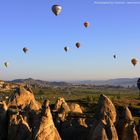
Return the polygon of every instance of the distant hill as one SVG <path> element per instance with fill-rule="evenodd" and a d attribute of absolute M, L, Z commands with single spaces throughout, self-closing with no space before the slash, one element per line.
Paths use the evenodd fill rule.
<path fill-rule="evenodd" d="M 64 81 L 56 82 L 54 80 L 54 82 L 39 80 L 37 80 L 30 78 L 26 79 L 16 79 L 8 82 L 15 83 L 22 83 L 32 85 L 41 86 L 39 87 L 55 86 L 68 86 L 74 84 L 82 85 L 81 84 L 87 85 L 91 84 L 92 85 L 105 85 L 118 86 L 129 87 L 127 86 L 133 87 L 131 86 L 136 86 L 137 82 L 137 79 L 139 78 L 120 78 L 116 79 L 104 80 L 90 80 L 76 81 L 72 81 L 68 83 L 69 82 L 62 82 Z"/>
<path fill-rule="evenodd" d="M 63 82 L 54 82 L 56 81 L 52 82 L 40 80 L 37 80 L 30 78 L 26 79 L 16 79 L 8 82 L 17 83 L 22 83 L 32 85 L 40 86 L 41 87 L 54 86 L 67 86 L 71 84 L 61 81 Z"/>
<path fill-rule="evenodd" d="M 138 85 L 137 84 L 137 82 L 138 78 L 120 78 L 116 79 L 104 80 L 91 80 L 77 81 L 73 83 L 78 84 L 85 84 L 90 85 L 88 84 L 99 85 L 105 85 L 120 86 L 126 87 L 131 86 L 129 87 L 134 86 Z"/>

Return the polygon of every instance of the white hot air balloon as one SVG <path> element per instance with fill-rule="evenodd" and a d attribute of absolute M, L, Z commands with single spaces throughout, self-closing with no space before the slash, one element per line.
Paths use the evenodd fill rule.
<path fill-rule="evenodd" d="M 57 16 L 61 13 L 62 9 L 63 8 L 59 5 L 53 5 L 52 8 L 52 12 Z"/>
<path fill-rule="evenodd" d="M 69 47 L 64 47 L 64 50 L 67 52 L 69 49 Z"/>

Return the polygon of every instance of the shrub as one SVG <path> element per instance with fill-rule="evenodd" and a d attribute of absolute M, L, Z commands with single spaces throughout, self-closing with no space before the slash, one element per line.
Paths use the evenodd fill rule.
<path fill-rule="evenodd" d="M 39 90 L 38 93 L 38 95 L 44 95 L 45 94 L 43 90 Z"/>
<path fill-rule="evenodd" d="M 121 99 L 121 96 L 119 95 L 118 94 L 117 98 L 120 102 Z"/>

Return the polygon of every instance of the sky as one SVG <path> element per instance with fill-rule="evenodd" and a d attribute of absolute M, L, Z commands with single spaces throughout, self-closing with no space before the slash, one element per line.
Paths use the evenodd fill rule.
<path fill-rule="evenodd" d="M 57 80 L 63 81 L 74 80 L 100 80 L 124 77 L 140 77 L 140 62 L 135 67 L 131 64 L 131 60 L 133 57 L 140 61 L 140 4 L 100 4 L 96 2 L 105 2 L 106 0 L 53 0 L 0 0 L 0 74 L 1 80 L 9 80 L 21 78 L 32 78 L 52 81 Z M 59 16 L 55 16 L 51 10 L 51 7 L 56 4 L 61 5 L 63 10 Z M 83 24 L 87 20 L 91 25 L 86 29 Z M 27 54 L 22 52 L 23 47 L 27 47 L 29 50 Z M 81 46 L 78 50 L 75 46 L 75 42 L 80 42 Z M 70 49 L 67 53 L 63 50 L 65 46 L 69 47 Z M 4 62 L 9 62 L 8 68 L 4 68 Z M 115 53 L 118 59 L 112 58 Z M 124 0 L 124 2 L 129 2 L 132 0 Z M 109 0 L 107 1 L 114 2 L 114 0 Z"/>

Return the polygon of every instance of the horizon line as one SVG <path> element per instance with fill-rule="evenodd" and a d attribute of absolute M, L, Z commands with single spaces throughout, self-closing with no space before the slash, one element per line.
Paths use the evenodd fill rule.
<path fill-rule="evenodd" d="M 140 77 L 122 77 L 110 78 L 106 79 L 108 78 L 104 79 L 80 79 L 66 80 L 61 80 L 63 79 L 59 80 L 61 79 L 57 80 L 59 79 L 53 80 L 46 80 L 39 78 L 41 79 L 37 78 L 33 78 L 29 77 L 30 78 L 18 78 L 6 80 L 0 79 L 2 81 L 8 81 L 21 80 L 25 80 L 29 79 L 38 80 L 44 81 L 57 82 L 72 82 L 85 81 L 104 81 L 118 79 L 135 79 Z"/>

